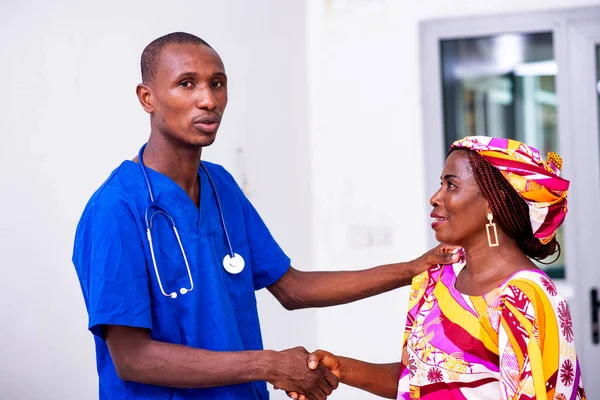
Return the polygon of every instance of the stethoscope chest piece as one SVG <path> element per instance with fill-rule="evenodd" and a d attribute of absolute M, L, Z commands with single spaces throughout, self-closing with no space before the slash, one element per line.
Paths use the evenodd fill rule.
<path fill-rule="evenodd" d="M 245 266 L 245 262 L 242 256 L 234 252 L 234 256 L 232 259 L 228 253 L 223 260 L 223 267 L 228 273 L 235 274 L 241 273 Z"/>

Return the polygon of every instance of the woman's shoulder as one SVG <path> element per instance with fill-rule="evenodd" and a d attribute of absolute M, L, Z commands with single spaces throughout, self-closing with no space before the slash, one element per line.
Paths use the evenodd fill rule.
<path fill-rule="evenodd" d="M 509 277 L 501 286 L 504 292 L 513 292 L 517 291 L 525 294 L 532 293 L 549 298 L 560 298 L 560 295 L 555 284 L 542 269 L 524 269 L 516 272 Z"/>
<path fill-rule="evenodd" d="M 500 297 L 504 305 L 510 304 L 512 310 L 525 314 L 533 315 L 546 314 L 563 315 L 570 320 L 570 313 L 568 303 L 560 294 L 555 284 L 544 271 L 538 269 L 534 270 L 522 270 L 515 273 L 502 285 Z"/>
<path fill-rule="evenodd" d="M 574 338 L 572 319 L 568 303 L 560 294 L 554 282 L 541 270 L 524 270 L 516 273 L 507 281 L 502 294 L 502 318 L 507 323 L 503 325 L 516 336 L 531 335 L 539 339 L 540 344 L 545 343 L 544 349 L 548 351 L 552 348 L 567 348 L 573 344 Z M 571 348 L 572 356 L 576 355 L 573 347 Z"/>

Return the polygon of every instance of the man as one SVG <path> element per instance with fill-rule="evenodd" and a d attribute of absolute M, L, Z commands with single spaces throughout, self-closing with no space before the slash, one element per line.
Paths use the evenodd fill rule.
<path fill-rule="evenodd" d="M 227 103 L 227 77 L 220 56 L 203 40 L 187 33 L 171 33 L 150 43 L 141 55 L 142 83 L 136 89 L 142 108 L 150 115 L 151 130 L 148 143 L 134 160 L 123 162 L 89 200 L 77 229 L 73 258 L 89 314 L 89 327 L 95 338 L 101 399 L 174 399 L 268 399 L 265 380 L 280 388 L 305 394 L 312 399 L 323 399 L 337 387 L 337 378 L 322 366 L 313 371 L 306 367 L 307 353 L 302 347 L 276 352 L 263 350 L 254 291 L 266 287 L 286 309 L 329 306 L 346 303 L 387 291 L 409 283 L 412 277 L 430 265 L 449 262 L 452 256 L 433 250 L 413 262 L 388 265 L 357 272 L 302 272 L 290 267 L 290 260 L 277 245 L 258 214 L 229 174 L 220 166 L 200 161 L 202 148 L 213 143 Z"/>

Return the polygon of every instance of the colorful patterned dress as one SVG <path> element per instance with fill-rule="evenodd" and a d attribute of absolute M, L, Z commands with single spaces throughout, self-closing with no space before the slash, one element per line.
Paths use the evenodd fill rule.
<path fill-rule="evenodd" d="M 551 280 L 540 270 L 523 270 L 516 273 L 503 284 L 484 296 L 467 296 L 455 290 L 456 277 L 465 264 L 455 264 L 435 267 L 413 279 L 403 347 L 398 399 L 461 399 L 486 400 L 539 399 L 566 400 L 585 399 L 580 370 L 575 349 L 571 317 L 567 302 L 561 298 Z"/>

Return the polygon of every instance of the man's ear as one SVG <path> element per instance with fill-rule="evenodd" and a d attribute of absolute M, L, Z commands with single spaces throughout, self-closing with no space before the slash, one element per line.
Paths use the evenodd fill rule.
<path fill-rule="evenodd" d="M 147 113 L 151 114 L 154 112 L 153 105 L 153 96 L 152 89 L 148 86 L 144 84 L 138 84 L 136 88 L 136 93 L 139 101 L 142 106 Z"/>

